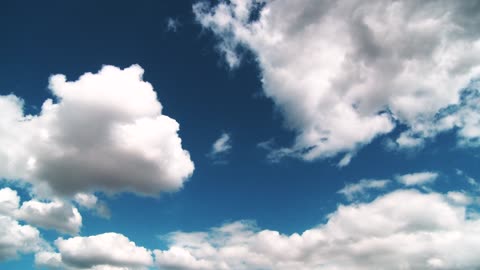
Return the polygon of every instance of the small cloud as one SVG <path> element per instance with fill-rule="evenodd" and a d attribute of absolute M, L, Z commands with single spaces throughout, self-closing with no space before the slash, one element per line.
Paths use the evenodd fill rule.
<path fill-rule="evenodd" d="M 476 187 L 480 185 L 479 184 L 474 178 L 467 176 L 467 182 L 471 185 Z"/>
<path fill-rule="evenodd" d="M 219 164 L 223 164 L 228 163 L 224 159 L 225 155 L 229 153 L 232 147 L 231 142 L 231 137 L 229 133 L 223 132 L 219 138 L 213 143 L 210 153 L 207 156 L 214 160 L 214 163 Z"/>
<path fill-rule="evenodd" d="M 355 153 L 350 152 L 350 153 L 345 154 L 345 156 L 338 162 L 337 166 L 338 168 L 342 168 L 348 165 L 349 165 L 349 164 L 354 156 L 355 156 Z"/>
<path fill-rule="evenodd" d="M 177 32 L 181 24 L 179 20 L 175 18 L 169 17 L 166 22 L 166 28 L 167 32 Z"/>
<path fill-rule="evenodd" d="M 337 192 L 345 196 L 349 201 L 353 200 L 356 196 L 365 194 L 366 190 L 371 189 L 381 189 L 386 187 L 390 182 L 390 180 L 383 179 L 379 180 L 373 179 L 362 179 L 357 183 L 344 185 L 346 186 Z"/>
<path fill-rule="evenodd" d="M 74 201 L 83 208 L 91 210 L 100 217 L 108 219 L 111 215 L 110 211 L 106 203 L 97 198 L 94 194 L 82 193 L 77 193 L 74 197 Z"/>
<path fill-rule="evenodd" d="M 279 162 L 286 157 L 293 157 L 300 158 L 297 152 L 292 150 L 293 149 L 285 148 L 281 148 L 277 147 L 275 140 L 275 139 L 271 138 L 271 139 L 257 143 L 258 148 L 266 150 L 268 152 L 266 157 L 267 161 L 273 163 L 277 163 Z"/>
<path fill-rule="evenodd" d="M 432 172 L 418 172 L 420 173 L 416 173 L 401 175 L 396 177 L 396 180 L 401 183 L 407 186 L 421 185 L 435 181 L 438 177 L 438 173 Z"/>
<path fill-rule="evenodd" d="M 455 191 L 451 191 L 447 193 L 447 199 L 451 201 L 452 203 L 460 205 L 468 205 L 472 203 L 472 198 L 467 195 L 463 192 Z"/>

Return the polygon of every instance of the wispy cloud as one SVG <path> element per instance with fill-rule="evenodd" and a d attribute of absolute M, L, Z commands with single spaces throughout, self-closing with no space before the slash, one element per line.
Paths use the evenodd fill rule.
<path fill-rule="evenodd" d="M 420 172 L 418 173 L 414 173 L 410 174 L 400 175 L 396 177 L 397 181 L 407 186 L 422 185 L 428 183 L 430 183 L 436 180 L 438 176 L 438 173 L 434 172 Z"/>
<path fill-rule="evenodd" d="M 381 189 L 386 187 L 390 182 L 390 180 L 384 179 L 379 180 L 373 179 L 363 179 L 358 182 L 359 183 L 346 184 L 345 187 L 337 192 L 343 195 L 350 201 L 354 199 L 358 196 L 363 195 L 365 194 L 367 190 L 372 189 Z"/>
<path fill-rule="evenodd" d="M 177 32 L 181 25 L 180 21 L 179 20 L 175 18 L 169 17 L 166 22 L 166 30 L 169 32 Z"/>
<path fill-rule="evenodd" d="M 207 156 L 211 158 L 216 164 L 224 164 L 228 162 L 225 159 L 225 155 L 229 153 L 232 148 L 232 142 L 231 137 L 229 133 L 223 132 L 220 136 L 213 144 L 210 152 Z"/>

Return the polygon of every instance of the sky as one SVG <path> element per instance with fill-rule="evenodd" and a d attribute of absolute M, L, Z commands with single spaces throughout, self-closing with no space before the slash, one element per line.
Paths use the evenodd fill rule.
<path fill-rule="evenodd" d="M 0 2 L 0 233 L 0 269 L 176 270 L 459 269 L 480 269 L 480 227 L 480 57 L 480 5 L 478 1 L 417 0 L 397 1 L 324 0 L 116 1 L 4 1 Z"/>

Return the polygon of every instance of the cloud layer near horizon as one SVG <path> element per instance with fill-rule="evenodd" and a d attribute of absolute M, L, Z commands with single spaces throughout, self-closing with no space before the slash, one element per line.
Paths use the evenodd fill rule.
<path fill-rule="evenodd" d="M 414 189 L 397 189 L 377 197 L 372 201 L 352 203 L 341 205 L 333 212 L 327 216 L 327 221 L 302 232 L 286 235 L 274 230 L 262 230 L 251 221 L 237 221 L 213 228 L 207 231 L 189 232 L 173 232 L 167 235 L 169 248 L 151 250 L 137 245 L 120 233 L 107 233 L 90 236 L 56 239 L 55 244 L 57 251 L 51 250 L 36 251 L 36 265 L 52 269 L 145 269 L 153 266 L 166 270 L 258 270 L 263 269 L 288 270 L 293 269 L 306 270 L 321 269 L 332 270 L 343 269 L 360 270 L 373 269 L 452 269 L 470 270 L 480 268 L 480 260 L 476 253 L 480 246 L 480 222 L 471 195 L 456 191 L 445 193 L 429 192 L 425 193 Z"/>
<path fill-rule="evenodd" d="M 398 125 L 405 125 L 408 129 L 392 144 L 396 147 L 414 147 L 422 145 L 425 139 L 433 137 L 438 133 L 457 128 L 461 145 L 478 145 L 480 132 L 476 126 L 480 123 L 478 85 L 472 81 L 480 76 L 480 17 L 476 16 L 480 10 L 479 1 L 327 1 L 306 0 L 294 1 L 233 0 L 220 2 L 214 7 L 201 2 L 192 7 L 197 19 L 203 27 L 212 31 L 219 39 L 218 47 L 231 68 L 238 66 L 241 60 L 240 48 L 246 48 L 253 52 L 261 69 L 264 92 L 267 97 L 271 98 L 283 113 L 287 126 L 298 134 L 292 147 L 276 149 L 271 156 L 278 157 L 289 155 L 309 160 L 335 156 L 340 153 L 346 153 L 349 158 L 363 145 L 367 144 L 380 135 L 389 133 Z M 470 87 L 470 92 L 461 93 L 465 87 Z M 465 94 L 469 99 L 460 99 Z"/>
<path fill-rule="evenodd" d="M 143 70 L 140 66 L 134 65 L 124 69 L 106 65 L 97 73 L 85 73 L 76 81 L 68 81 L 64 75 L 55 75 L 50 78 L 49 87 L 56 100 L 47 99 L 43 104 L 39 116 L 23 115 L 23 101 L 14 95 L 0 96 L 0 144 L 5 147 L 0 148 L 0 178 L 24 180 L 34 185 L 35 191 L 43 196 L 52 194 L 72 196 L 80 192 L 104 191 L 108 193 L 129 192 L 152 195 L 165 191 L 178 190 L 193 172 L 194 166 L 187 151 L 182 149 L 181 140 L 178 135 L 179 125 L 175 120 L 162 114 L 162 107 L 151 84 L 142 80 Z"/>

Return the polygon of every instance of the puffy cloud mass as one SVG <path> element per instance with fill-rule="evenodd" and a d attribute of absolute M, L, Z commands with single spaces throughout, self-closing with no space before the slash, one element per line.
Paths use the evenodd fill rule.
<path fill-rule="evenodd" d="M 43 202 L 32 200 L 23 203 L 16 216 L 17 218 L 39 227 L 50 229 L 54 229 L 62 233 L 75 234 L 79 232 L 82 225 L 82 217 L 77 209 L 68 203 L 60 201 L 47 202 Z"/>
<path fill-rule="evenodd" d="M 145 269 L 154 263 L 150 251 L 142 247 L 139 247 L 133 242 L 123 235 L 115 233 L 106 233 L 88 237 L 76 237 L 68 239 L 59 238 L 54 242 L 60 252 L 58 253 L 47 251 L 40 252 L 36 254 L 35 261 L 38 266 L 46 267 L 52 269 L 78 269 L 105 270 L 109 269 L 113 270 L 128 269 Z"/>
<path fill-rule="evenodd" d="M 0 216 L 5 216 L 17 220 L 24 221 L 32 225 L 43 228 L 56 230 L 62 233 L 73 234 L 79 233 L 82 223 L 82 218 L 78 210 L 68 202 L 59 200 L 55 200 L 50 202 L 43 202 L 33 199 L 22 203 L 20 208 L 20 198 L 15 190 L 8 188 L 4 188 L 0 190 Z"/>
<path fill-rule="evenodd" d="M 144 194 L 156 194 L 163 191 L 171 191 L 180 188 L 185 180 L 193 173 L 194 166 L 187 151 L 182 149 L 181 140 L 178 135 L 179 125 L 175 120 L 162 114 L 162 107 L 151 84 L 142 80 L 143 70 L 140 66 L 134 65 L 124 69 L 106 65 L 97 73 L 86 73 L 76 81 L 68 81 L 64 75 L 55 75 L 50 78 L 49 87 L 56 100 L 49 99 L 44 102 L 39 115 L 23 115 L 23 101 L 14 95 L 0 96 L 0 146 L 0 177 L 10 179 L 21 179 L 32 183 L 38 193 L 66 195 L 73 195 L 80 192 L 103 191 L 110 193 L 128 191 Z"/>
<path fill-rule="evenodd" d="M 246 48 L 253 52 L 261 69 L 264 92 L 283 113 L 287 126 L 298 134 L 292 147 L 276 149 L 273 154 L 278 157 L 292 155 L 309 160 L 334 156 L 343 152 L 347 155 L 340 165 L 345 165 L 359 148 L 381 135 L 390 133 L 399 124 L 407 129 L 393 144 L 397 147 L 412 147 L 422 145 L 424 140 L 447 130 L 456 130 L 462 145 L 478 145 L 480 134 L 478 127 L 480 117 L 478 84 L 475 80 L 480 76 L 480 19 L 480 5 L 478 1 L 456 1 L 440 0 L 417 1 L 349 0 L 333 1 L 301 0 L 297 1 L 279 0 L 232 0 L 220 2 L 213 7 L 203 2 L 194 5 L 193 9 L 197 19 L 203 27 L 211 30 L 219 39 L 219 49 L 232 68 L 240 64 L 242 48 Z"/>
<path fill-rule="evenodd" d="M 0 262 L 5 260 L 14 258 L 20 253 L 28 253 L 36 251 L 41 249 L 44 244 L 37 229 L 29 225 L 23 225 L 19 224 L 16 220 L 10 217 L 6 216 L 0 215 Z"/>
<path fill-rule="evenodd" d="M 19 208 L 20 198 L 17 194 L 17 192 L 9 188 L 0 189 L 0 261 L 2 261 L 15 258 L 19 253 L 28 253 L 38 251 L 44 248 L 45 244 L 41 238 L 40 233 L 37 229 L 29 225 L 22 225 L 17 221 L 15 217 Z"/>
<path fill-rule="evenodd" d="M 328 222 L 298 234 L 286 235 L 270 230 L 260 230 L 250 222 L 237 222 L 218 227 L 206 232 L 186 233 L 179 232 L 171 235 L 169 250 L 154 250 L 157 265 L 160 269 L 177 270 L 216 270 L 221 269 L 250 270 L 271 269 L 282 270 L 345 269 L 356 270 L 379 269 L 479 269 L 480 261 L 477 251 L 480 247 L 480 220 L 466 217 L 466 206 L 450 200 L 449 196 L 437 193 L 424 194 L 414 190 L 398 190 L 382 196 L 371 202 L 338 206 L 337 210 L 328 216 Z"/>

